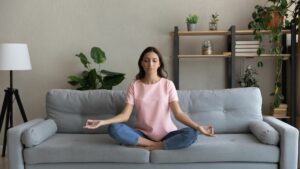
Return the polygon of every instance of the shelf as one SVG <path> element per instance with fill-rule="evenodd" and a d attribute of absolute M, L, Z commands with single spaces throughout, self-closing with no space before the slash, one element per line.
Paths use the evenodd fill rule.
<path fill-rule="evenodd" d="M 206 30 L 208 31 L 179 31 L 178 34 L 180 36 L 191 36 L 206 35 L 228 35 L 229 32 L 227 30 L 225 31 L 217 30 L 219 31 L 210 31 Z"/>
<path fill-rule="evenodd" d="M 290 116 L 276 116 L 272 115 L 270 116 L 278 119 L 290 119 Z"/>
<path fill-rule="evenodd" d="M 255 56 L 251 55 L 239 56 L 235 56 L 238 58 L 257 58 L 255 57 L 260 58 L 271 58 L 278 57 L 274 54 L 261 54 L 260 56 L 256 55 Z M 283 60 L 288 60 L 291 55 L 289 54 L 281 54 L 280 56 L 284 57 L 283 58 Z"/>
<path fill-rule="evenodd" d="M 182 59 L 187 58 L 227 58 L 231 56 L 228 54 L 213 54 L 211 55 L 178 55 L 178 58 L 184 58 Z"/>
<path fill-rule="evenodd" d="M 231 32 L 226 30 L 222 30 L 212 31 L 206 30 L 202 31 L 201 30 L 197 31 L 179 31 L 178 34 L 180 36 L 191 36 L 208 35 L 230 35 L 231 33 Z M 253 30 L 236 30 L 236 35 L 253 35 Z M 272 32 L 269 30 L 262 30 L 261 33 L 264 34 L 269 34 Z M 289 30 L 282 30 L 283 35 L 284 34 L 288 34 L 292 32 Z"/>
<path fill-rule="evenodd" d="M 178 58 L 227 58 L 231 57 L 231 53 L 229 52 L 224 52 L 224 54 L 220 54 L 204 55 L 199 54 L 197 55 L 178 55 Z M 273 58 L 277 56 L 273 54 L 261 54 L 260 56 L 256 55 L 254 56 L 250 55 L 240 56 L 236 56 L 236 58 L 257 58 L 255 57 L 260 58 Z M 281 55 L 283 58 L 283 60 L 288 60 L 290 56 L 290 54 L 281 54 Z"/>
<path fill-rule="evenodd" d="M 253 35 L 253 30 L 236 30 L 236 34 L 239 35 Z M 272 32 L 269 30 L 261 30 L 260 32 L 263 34 L 269 34 Z M 292 32 L 289 30 L 282 30 L 282 34 L 287 34 Z"/>

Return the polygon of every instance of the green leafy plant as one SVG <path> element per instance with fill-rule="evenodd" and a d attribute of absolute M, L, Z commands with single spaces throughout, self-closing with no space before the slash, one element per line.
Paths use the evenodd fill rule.
<path fill-rule="evenodd" d="M 218 16 L 219 18 L 219 14 L 217 13 L 215 13 L 211 15 L 211 19 L 210 23 L 212 23 L 216 24 L 219 20 Z"/>
<path fill-rule="evenodd" d="M 290 3 L 291 4 L 295 4 L 295 7 L 293 11 L 290 11 L 292 16 L 291 24 L 292 23 L 296 25 L 298 34 L 299 34 L 299 24 L 300 8 L 300 0 L 291 0 Z"/>
<path fill-rule="evenodd" d="M 265 6 L 256 5 L 255 10 L 252 15 L 253 20 L 249 23 L 248 28 L 253 29 L 254 39 L 259 41 L 260 43 L 263 41 L 263 37 L 262 30 L 270 30 L 269 42 L 274 46 L 271 48 L 270 53 L 274 54 L 276 58 L 275 62 L 275 76 L 274 89 L 271 94 L 274 98 L 273 107 L 277 108 L 284 99 L 284 98 L 281 92 L 281 78 L 283 58 L 281 55 L 283 49 L 281 44 L 282 38 L 282 31 L 285 27 L 290 25 L 290 21 L 285 19 L 288 15 L 288 9 L 292 3 L 288 3 L 287 0 L 268 0 Z M 257 51 L 258 56 L 265 52 L 265 51 L 261 44 Z M 257 65 L 259 67 L 263 67 L 262 61 L 259 61 Z"/>
<path fill-rule="evenodd" d="M 198 21 L 198 16 L 194 14 L 195 15 L 191 15 L 191 13 L 186 19 L 186 23 L 192 24 L 196 24 Z"/>
<path fill-rule="evenodd" d="M 252 68 L 252 67 L 250 64 L 246 69 L 243 75 L 240 79 L 239 83 L 241 87 L 259 87 L 259 85 L 257 83 L 256 77 L 254 77 L 258 74 L 256 70 L 257 69 Z"/>
<path fill-rule="evenodd" d="M 93 67 L 93 65 L 88 59 L 85 54 L 81 53 L 76 55 L 80 60 L 86 70 L 83 71 L 80 76 L 74 75 L 72 75 L 68 77 L 68 83 L 72 85 L 73 86 L 80 86 L 76 89 L 78 90 L 82 90 L 101 89 L 108 89 L 110 90 L 115 86 L 121 83 L 125 78 L 125 74 L 116 72 L 112 72 L 107 70 L 100 70 L 100 65 L 106 61 L 106 56 L 103 50 L 102 50 L 98 47 L 92 47 L 90 53 L 90 57 L 92 58 L 93 62 L 97 67 L 97 68 Z"/>

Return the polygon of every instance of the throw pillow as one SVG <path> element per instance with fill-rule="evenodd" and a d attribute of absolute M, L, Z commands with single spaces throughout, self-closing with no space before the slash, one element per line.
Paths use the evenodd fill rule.
<path fill-rule="evenodd" d="M 254 122 L 250 122 L 249 126 L 250 130 L 256 137 L 259 141 L 265 144 L 276 145 L 278 145 L 279 141 L 279 134 L 272 126 L 267 123 L 263 121 L 252 121 Z"/>
<path fill-rule="evenodd" d="M 22 143 L 27 147 L 32 147 L 37 145 L 48 139 L 50 137 L 55 134 L 57 130 L 57 126 L 53 119 L 48 119 L 31 127 L 24 131 L 24 132 L 22 135 Z"/>

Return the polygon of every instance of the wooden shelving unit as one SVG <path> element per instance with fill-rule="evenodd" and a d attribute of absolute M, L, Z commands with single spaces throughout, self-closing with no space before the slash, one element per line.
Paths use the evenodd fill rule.
<path fill-rule="evenodd" d="M 199 30 L 201 31 L 180 31 L 178 32 L 178 36 L 193 36 L 210 35 L 231 35 L 231 32 L 227 30 L 222 30 L 212 31 L 202 30 L 204 31 Z M 234 33 L 237 35 L 251 35 L 253 34 L 253 30 L 238 30 Z M 262 30 L 261 33 L 264 34 L 269 34 L 272 32 L 268 30 Z M 292 32 L 289 30 L 283 30 L 282 33 L 284 34 L 288 34 Z"/>
<path fill-rule="evenodd" d="M 224 54 L 213 54 L 211 55 L 178 55 L 178 58 L 181 58 L 179 59 L 184 58 L 182 59 L 187 58 L 227 58 L 231 56 L 227 54 L 228 55 Z"/>
<path fill-rule="evenodd" d="M 175 27 L 173 33 L 174 39 L 173 43 L 174 47 L 173 50 L 174 60 L 174 70 L 173 68 L 174 76 L 174 83 L 177 89 L 179 89 L 179 65 L 180 59 L 191 59 L 214 58 L 226 59 L 226 70 L 227 88 L 234 88 L 236 83 L 235 74 L 235 66 L 237 58 L 269 58 L 271 59 L 279 56 L 271 54 L 263 54 L 259 56 L 236 56 L 235 50 L 235 46 L 236 36 L 243 35 L 253 35 L 253 30 L 237 30 L 233 24 L 229 30 L 207 31 L 208 30 L 190 31 L 179 31 L 178 27 Z M 293 25 L 291 30 L 282 30 L 283 40 L 282 44 L 286 53 L 281 54 L 281 55 L 285 61 L 283 65 L 284 73 L 289 72 L 290 74 L 290 80 L 288 84 L 285 78 L 282 83 L 283 83 L 282 88 L 285 89 L 289 88 L 290 95 L 288 99 L 285 90 L 283 94 L 290 102 L 288 106 L 289 116 L 279 117 L 275 118 L 286 119 L 290 121 L 289 123 L 295 126 L 296 124 L 296 75 L 296 37 L 296 27 Z M 198 54 L 181 54 L 179 50 L 179 42 L 180 38 L 185 36 L 226 36 L 227 40 L 228 52 L 221 54 L 206 55 Z M 286 34 L 291 34 L 291 50 L 289 54 L 288 52 L 286 42 L 284 42 L 286 39 Z M 271 31 L 265 30 L 260 32 L 266 35 L 271 33 Z M 289 67 L 285 66 L 289 63 Z"/>
<path fill-rule="evenodd" d="M 276 118 L 279 119 L 290 119 L 290 116 L 271 116 Z"/>
<path fill-rule="evenodd" d="M 273 59 L 274 57 L 278 57 L 277 55 L 271 54 L 261 54 L 260 56 L 257 55 L 253 56 L 249 55 L 247 56 L 248 55 L 242 56 L 238 56 L 238 55 L 235 57 L 240 58 L 268 58 Z M 280 57 L 283 57 L 283 60 L 288 60 L 290 58 L 291 54 L 280 54 Z"/>
<path fill-rule="evenodd" d="M 228 31 L 179 31 L 178 34 L 180 36 L 192 36 L 207 35 L 227 35 L 228 33 Z"/>

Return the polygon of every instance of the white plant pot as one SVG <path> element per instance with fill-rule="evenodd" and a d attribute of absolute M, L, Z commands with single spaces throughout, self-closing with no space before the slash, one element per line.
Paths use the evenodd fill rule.
<path fill-rule="evenodd" d="M 196 24 L 191 24 L 187 23 L 187 27 L 188 31 L 195 31 L 196 29 Z"/>

